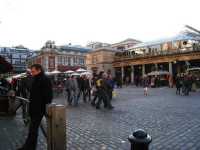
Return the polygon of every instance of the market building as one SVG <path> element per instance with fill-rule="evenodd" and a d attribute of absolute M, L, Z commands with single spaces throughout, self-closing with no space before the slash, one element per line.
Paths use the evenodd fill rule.
<path fill-rule="evenodd" d="M 29 63 L 29 66 L 35 63 L 40 64 L 44 67 L 45 71 L 50 72 L 54 70 L 57 70 L 63 72 L 69 70 L 75 70 L 79 68 L 86 68 L 85 60 L 86 58 L 86 53 L 90 51 L 90 49 L 88 48 L 83 47 L 79 46 L 74 46 L 70 44 L 69 45 L 57 46 L 56 47 L 55 42 L 51 41 L 47 41 L 45 44 L 45 46 L 39 51 L 37 56 L 31 58 L 28 63 Z"/>
<path fill-rule="evenodd" d="M 137 44 L 141 43 L 141 41 L 135 39 L 129 38 L 127 39 L 126 39 L 123 41 L 116 43 L 112 44 L 111 47 L 111 48 L 115 49 L 119 51 L 123 51 L 127 50 L 131 47 L 132 47 Z"/>
<path fill-rule="evenodd" d="M 183 72 L 189 67 L 200 67 L 200 34 L 191 32 L 184 32 L 174 37 L 160 40 L 156 41 L 140 43 L 133 46 L 122 52 L 117 52 L 114 59 L 113 64 L 114 69 L 115 67 L 115 72 L 116 76 L 120 78 L 124 81 L 128 78 L 129 82 L 134 83 L 135 79 L 143 77 L 149 73 L 153 71 L 160 70 L 169 72 L 170 75 L 175 76 Z"/>

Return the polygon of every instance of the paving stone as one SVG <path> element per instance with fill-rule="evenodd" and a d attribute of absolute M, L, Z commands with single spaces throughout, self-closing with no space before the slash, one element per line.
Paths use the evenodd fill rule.
<path fill-rule="evenodd" d="M 150 150 L 200 150 L 200 144 L 199 140 L 200 134 L 200 99 L 199 101 L 200 93 L 193 93 L 189 96 L 177 96 L 175 93 L 175 89 L 164 88 L 150 89 L 150 95 L 146 97 L 143 94 L 143 89 L 141 88 L 129 87 L 117 90 L 118 96 L 112 102 L 116 109 L 110 111 L 103 108 L 98 110 L 86 103 L 80 102 L 79 107 L 67 107 L 67 144 L 68 150 L 125 150 L 130 149 L 130 144 L 127 139 L 128 135 L 133 133 L 133 131 L 139 128 L 144 129 L 152 136 L 153 140 L 150 146 Z M 24 126 L 20 116 L 20 111 L 16 117 L 17 118 L 0 118 L 0 150 L 14 150 L 23 143 L 27 134 L 27 128 Z M 38 150 L 46 150 L 47 145 L 44 137 L 40 132 L 39 137 Z M 58 103 L 66 104 L 66 100 L 61 97 L 54 100 Z"/>

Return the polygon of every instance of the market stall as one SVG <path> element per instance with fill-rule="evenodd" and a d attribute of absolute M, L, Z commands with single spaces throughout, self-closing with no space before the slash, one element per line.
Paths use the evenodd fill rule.
<path fill-rule="evenodd" d="M 170 73 L 167 71 L 155 71 L 151 72 L 147 74 L 150 78 L 151 82 L 151 87 L 152 87 L 168 86 L 169 84 L 169 79 Z"/>

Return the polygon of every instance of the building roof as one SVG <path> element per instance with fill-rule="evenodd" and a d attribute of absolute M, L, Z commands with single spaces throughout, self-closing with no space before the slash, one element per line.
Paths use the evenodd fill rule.
<path fill-rule="evenodd" d="M 134 44 L 141 43 L 141 41 L 135 39 L 129 38 L 126 39 L 120 42 L 112 44 L 112 46 L 121 45 L 123 44 L 134 43 Z"/>
<path fill-rule="evenodd" d="M 192 40 L 200 41 L 200 35 L 192 34 L 193 33 L 188 33 L 184 32 L 186 33 L 181 33 L 173 37 L 160 39 L 159 40 L 155 40 L 153 41 L 140 43 L 135 45 L 136 46 L 130 47 L 130 49 L 144 47 L 152 46 L 162 44 L 168 42 L 177 41 Z"/>
<path fill-rule="evenodd" d="M 91 51 L 88 53 L 94 53 L 100 51 L 104 51 L 113 52 L 117 52 L 116 49 L 114 49 L 110 47 L 100 47 L 102 48 L 98 48 Z"/>
<path fill-rule="evenodd" d="M 84 47 L 77 45 L 72 45 L 74 46 L 70 45 L 63 45 L 65 46 L 61 46 L 57 47 L 58 50 L 67 51 L 75 51 L 79 52 L 86 53 L 92 50 L 89 48 Z"/>

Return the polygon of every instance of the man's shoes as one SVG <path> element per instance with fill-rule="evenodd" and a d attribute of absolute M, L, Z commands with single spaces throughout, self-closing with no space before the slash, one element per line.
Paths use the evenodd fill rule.
<path fill-rule="evenodd" d="M 109 106 L 108 109 L 111 110 L 115 108 L 113 106 Z"/>
<path fill-rule="evenodd" d="M 90 104 L 93 106 L 95 106 L 95 103 L 93 102 Z"/>
<path fill-rule="evenodd" d="M 16 150 L 27 150 L 24 148 L 19 148 Z"/>
<path fill-rule="evenodd" d="M 98 106 L 96 106 L 96 109 L 100 109 L 100 107 Z"/>

